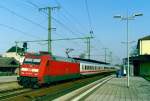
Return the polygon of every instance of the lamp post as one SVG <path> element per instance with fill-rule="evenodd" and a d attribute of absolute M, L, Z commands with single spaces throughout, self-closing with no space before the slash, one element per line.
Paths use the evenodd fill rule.
<path fill-rule="evenodd" d="M 129 61 L 129 37 L 128 33 L 129 35 L 128 30 L 128 21 L 130 20 L 134 20 L 135 18 L 135 17 L 139 16 L 143 16 L 143 14 L 139 13 L 134 14 L 130 16 L 128 15 L 128 11 L 126 16 L 117 15 L 113 17 L 115 18 L 119 18 L 117 19 L 125 20 L 126 21 L 126 25 L 127 37 L 127 72 L 128 70 L 127 75 L 127 86 L 129 89 L 129 64 L 130 66 Z"/>

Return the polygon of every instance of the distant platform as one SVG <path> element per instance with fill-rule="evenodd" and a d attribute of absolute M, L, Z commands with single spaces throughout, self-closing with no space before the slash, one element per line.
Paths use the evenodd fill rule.
<path fill-rule="evenodd" d="M 0 83 L 4 83 L 9 82 L 17 81 L 17 76 L 0 76 Z"/>
<path fill-rule="evenodd" d="M 89 94 L 87 94 L 83 99 L 82 97 L 82 101 L 150 101 L 150 82 L 149 82 L 144 79 L 140 77 L 130 77 L 130 86 L 131 87 L 127 88 L 127 78 L 114 78 L 103 85 L 99 87 L 94 91 L 93 91 Z"/>

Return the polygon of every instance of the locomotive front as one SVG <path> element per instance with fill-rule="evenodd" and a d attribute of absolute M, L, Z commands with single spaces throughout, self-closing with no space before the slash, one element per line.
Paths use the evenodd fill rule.
<path fill-rule="evenodd" d="M 29 54 L 25 54 L 25 58 L 23 63 L 20 67 L 19 73 L 19 77 L 16 79 L 18 79 L 18 83 L 23 86 L 26 87 L 34 87 L 39 85 L 37 85 L 38 83 L 38 78 L 39 70 L 41 59 L 39 55 L 35 54 L 31 54 L 27 53 Z"/>

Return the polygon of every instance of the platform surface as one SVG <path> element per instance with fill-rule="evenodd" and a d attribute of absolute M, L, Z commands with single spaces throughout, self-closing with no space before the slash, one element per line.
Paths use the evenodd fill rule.
<path fill-rule="evenodd" d="M 10 82 L 17 81 L 17 76 L 0 76 L 0 83 Z"/>
<path fill-rule="evenodd" d="M 130 77 L 130 86 L 131 87 L 127 88 L 127 78 L 123 77 L 125 78 L 114 78 L 109 81 L 105 84 L 99 87 L 95 90 L 86 96 L 82 99 L 80 100 L 85 101 L 150 101 L 150 82 L 149 82 L 144 79 L 140 77 Z"/>

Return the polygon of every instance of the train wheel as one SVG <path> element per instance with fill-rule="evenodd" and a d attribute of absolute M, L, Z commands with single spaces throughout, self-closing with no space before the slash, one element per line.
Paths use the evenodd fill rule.
<path fill-rule="evenodd" d="M 33 84 L 32 87 L 33 89 L 37 89 L 41 87 L 37 84 Z"/>

